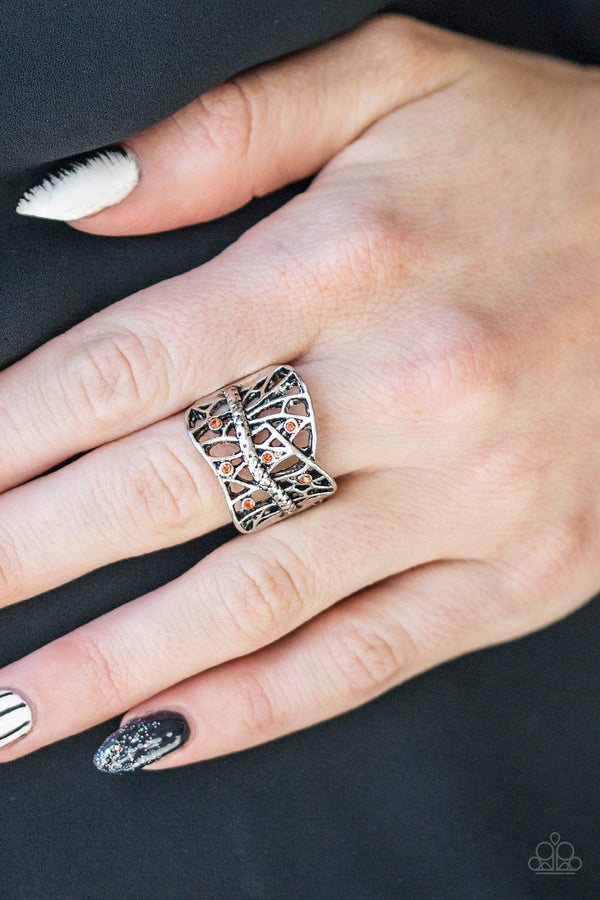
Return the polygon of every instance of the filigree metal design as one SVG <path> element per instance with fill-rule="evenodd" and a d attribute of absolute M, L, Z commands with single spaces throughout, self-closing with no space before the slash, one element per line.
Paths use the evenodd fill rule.
<path fill-rule="evenodd" d="M 221 481 L 235 525 L 242 532 L 255 531 L 271 523 L 322 501 L 335 492 L 336 483 L 315 461 L 316 427 L 311 399 L 305 384 L 300 375 L 288 365 L 279 365 L 256 372 L 195 402 L 186 412 L 187 430 L 194 444 L 207 460 Z"/>

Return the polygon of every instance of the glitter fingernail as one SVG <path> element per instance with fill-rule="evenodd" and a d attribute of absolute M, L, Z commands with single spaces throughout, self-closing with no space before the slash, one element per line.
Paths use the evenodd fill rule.
<path fill-rule="evenodd" d="M 131 720 L 110 735 L 99 748 L 94 757 L 94 763 L 99 770 L 113 774 L 131 772 L 153 763 L 182 746 L 189 739 L 190 732 L 188 724 L 184 717 L 171 711 L 160 711 L 151 715 Z"/>

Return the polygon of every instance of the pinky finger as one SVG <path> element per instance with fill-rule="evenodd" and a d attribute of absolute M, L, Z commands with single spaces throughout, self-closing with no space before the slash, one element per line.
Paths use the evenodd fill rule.
<path fill-rule="evenodd" d="M 415 568 L 375 585 L 334 606 L 288 636 L 266 648 L 193 677 L 153 697 L 126 714 L 122 727 L 106 740 L 95 757 L 96 766 L 108 772 L 125 772 L 150 765 L 152 770 L 183 765 L 251 747 L 353 709 L 424 670 L 479 647 L 511 637 L 506 625 L 500 634 L 492 612 L 501 591 L 498 570 L 481 561 L 444 561 Z"/>

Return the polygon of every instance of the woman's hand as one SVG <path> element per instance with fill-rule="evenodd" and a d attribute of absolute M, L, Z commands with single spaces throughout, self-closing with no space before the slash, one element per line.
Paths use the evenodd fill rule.
<path fill-rule="evenodd" d="M 141 180 L 123 202 L 70 224 L 91 233 L 117 235 L 163 231 L 216 217 L 284 184 L 320 170 L 312 185 L 207 264 L 123 300 L 43 346 L 0 375 L 1 478 L 0 543 L 3 604 L 20 601 L 112 561 L 188 540 L 230 521 L 220 484 L 187 436 L 181 409 L 228 382 L 275 362 L 297 366 L 312 393 L 319 432 L 318 462 L 338 480 L 338 493 L 326 503 L 220 547 L 180 578 L 60 638 L 0 671 L 0 687 L 23 695 L 34 711 L 32 731 L 0 752 L 6 761 L 128 710 L 125 722 L 166 710 L 185 716 L 192 732 L 184 746 L 153 768 L 183 764 L 251 746 L 342 712 L 451 657 L 543 627 L 585 602 L 600 586 L 600 169 L 598 73 L 558 61 L 494 47 L 388 14 L 320 47 L 243 74 L 124 144 L 140 162 Z M 136 725 L 137 736 L 101 757 L 108 767 L 139 766 L 167 752 L 172 726 Z M 51 474 L 23 483 L 84 449 L 93 451 Z"/>

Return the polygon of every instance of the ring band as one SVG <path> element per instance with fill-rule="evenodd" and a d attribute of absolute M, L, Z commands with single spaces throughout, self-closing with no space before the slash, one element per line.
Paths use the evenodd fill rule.
<path fill-rule="evenodd" d="M 265 368 L 196 401 L 185 413 L 188 435 L 218 476 L 225 493 L 234 524 L 242 532 L 254 531 L 323 501 L 336 491 L 336 482 L 315 462 L 316 428 L 312 403 L 306 385 L 298 372 L 286 365 Z"/>

